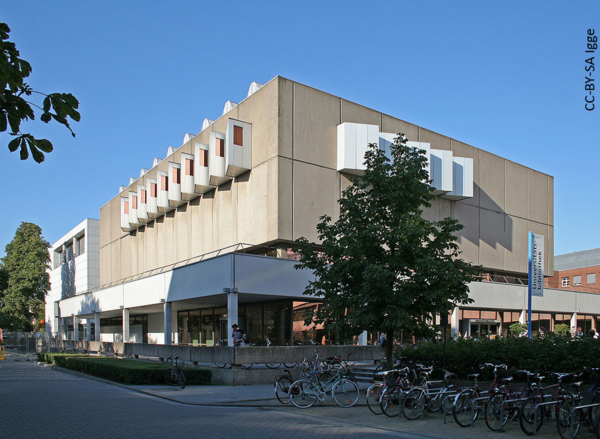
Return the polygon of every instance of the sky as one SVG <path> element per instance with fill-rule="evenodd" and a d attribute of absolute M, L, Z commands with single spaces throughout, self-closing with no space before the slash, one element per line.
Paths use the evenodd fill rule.
<path fill-rule="evenodd" d="M 33 71 L 27 83 L 40 92 L 72 92 L 80 102 L 81 122 L 72 124 L 75 138 L 61 125 L 34 120 L 22 124 L 22 131 L 50 139 L 55 147 L 42 164 L 19 160 L 18 153 L 9 153 L 7 146 L 11 138 L 5 131 L 0 138 L 0 173 L 6 189 L 0 193 L 0 258 L 22 221 L 41 225 L 44 237 L 52 244 L 86 218 L 99 218 L 99 209 L 144 168 L 151 168 L 154 157 L 164 158 L 169 146 L 181 147 L 185 133 L 199 133 L 204 118 L 218 119 L 227 100 L 238 102 L 245 98 L 251 81 L 264 83 L 279 75 L 344 98 L 445 135 L 506 158 L 554 177 L 554 228 L 555 255 L 600 247 L 600 202 L 596 201 L 600 158 L 600 91 L 585 91 L 586 76 L 600 88 L 600 52 L 585 54 L 589 28 L 600 36 L 600 1 L 404 1 L 161 1 L 105 0 L 101 2 L 22 0 L 4 3 L 0 11 L 0 22 L 7 23 L 22 58 L 32 63 Z M 585 110 L 585 97 L 597 99 L 594 111 Z M 586 60 L 593 56 L 596 71 L 585 72 Z"/>

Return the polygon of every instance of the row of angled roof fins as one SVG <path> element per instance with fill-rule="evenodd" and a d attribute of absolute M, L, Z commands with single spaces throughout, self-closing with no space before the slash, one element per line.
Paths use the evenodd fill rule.
<path fill-rule="evenodd" d="M 257 83 L 255 80 L 250 85 L 247 97 L 251 96 L 253 94 L 260 89 L 265 85 Z M 238 104 L 231 101 L 227 101 L 224 106 L 223 115 L 227 113 L 237 106 Z M 201 131 L 203 131 L 214 123 L 214 120 L 209 119 L 205 118 L 201 127 Z M 187 143 L 195 137 L 195 135 L 191 133 L 185 133 L 183 141 L 183 145 Z M 167 151 L 166 158 L 175 152 L 177 148 L 170 146 Z M 155 167 L 159 162 L 160 164 L 161 159 L 155 158 L 152 167 Z M 147 171 L 144 167 L 141 172 L 140 177 L 144 175 Z M 127 187 L 125 186 L 121 186 L 118 193 L 120 193 Z M 129 185 L 131 185 L 136 179 L 132 177 L 130 180 Z"/>
<path fill-rule="evenodd" d="M 137 191 L 130 191 L 126 196 L 121 196 L 121 226 L 123 230 L 129 232 L 182 205 L 250 170 L 252 165 L 252 127 L 250 123 L 229 119 L 225 133 L 211 131 L 208 144 L 194 142 L 193 153 L 181 153 L 181 163 L 168 161 L 168 171 L 157 171 L 156 179 L 147 178 L 146 185 L 138 185 Z"/>
<path fill-rule="evenodd" d="M 431 149 L 430 144 L 426 143 L 409 141 L 407 145 L 425 150 L 428 163 L 428 171 L 435 191 L 432 193 L 453 200 L 458 200 L 473 197 L 473 158 L 454 157 L 452 151 Z M 387 157 L 391 159 L 390 146 L 397 135 L 390 133 L 381 133 L 377 125 L 349 123 L 338 124 L 337 141 L 337 171 L 357 175 L 363 175 L 365 168 L 364 157 L 370 143 L 375 143 L 383 150 Z"/>

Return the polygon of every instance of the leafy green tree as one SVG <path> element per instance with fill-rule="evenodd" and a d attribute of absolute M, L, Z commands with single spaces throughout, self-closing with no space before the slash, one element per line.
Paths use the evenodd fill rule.
<path fill-rule="evenodd" d="M 307 286 L 304 294 L 322 298 L 323 304 L 313 318 L 315 323 L 323 323 L 327 330 L 339 336 L 357 334 L 364 330 L 385 333 L 387 338 L 386 350 L 389 368 L 393 360 L 393 335 L 402 330 L 409 332 L 430 331 L 432 320 L 436 315 L 447 314 L 453 306 L 472 302 L 468 295 L 468 283 L 475 280 L 480 269 L 462 260 L 454 234 L 463 228 L 456 219 L 448 218 L 437 221 L 430 221 L 422 217 L 423 207 L 430 207 L 433 198 L 424 151 L 408 147 L 406 137 L 400 133 L 391 147 L 391 160 L 375 145 L 371 145 L 365 156 L 366 170 L 361 178 L 354 178 L 339 200 L 340 216 L 334 223 L 330 216 L 322 216 L 317 226 L 319 244 L 310 243 L 303 237 L 296 241 L 296 250 L 301 254 L 301 261 L 297 268 L 313 270 L 316 279 Z"/>
<path fill-rule="evenodd" d="M 571 335 L 569 326 L 566 324 L 556 324 L 554 328 L 554 332 L 556 335 L 563 336 L 569 336 Z"/>
<path fill-rule="evenodd" d="M 49 276 L 47 269 L 50 265 L 50 259 L 48 251 L 49 243 L 43 238 L 41 228 L 33 223 L 22 222 L 17 230 L 14 238 L 5 248 L 6 256 L 2 258 L 0 268 L 7 276 L 7 281 L 4 288 L 0 293 L 0 317 L 1 327 L 11 330 L 31 331 L 33 327 L 32 322 L 43 317 L 44 313 L 44 298 L 50 286 Z"/>
<path fill-rule="evenodd" d="M 32 70 L 31 65 L 26 61 L 20 58 L 20 54 L 13 42 L 8 41 L 10 29 L 6 23 L 0 23 L 0 84 L 2 91 L 0 98 L 0 133 L 10 128 L 10 135 L 16 137 L 8 143 L 9 150 L 13 152 L 20 148 L 20 160 L 26 160 L 29 156 L 30 149 L 33 159 L 38 163 L 44 162 L 44 153 L 50 153 L 53 149 L 52 143 L 46 139 L 37 139 L 31 133 L 21 133 L 21 122 L 36 119 L 32 106 L 42 110 L 41 120 L 46 123 L 54 120 L 68 128 L 73 136 L 75 135 L 69 124 L 68 117 L 75 121 L 80 121 L 80 115 L 77 109 L 79 104 L 77 99 L 70 93 L 57 93 L 45 94 L 34 90 L 24 81 L 30 74 Z M 44 96 L 42 107 L 28 100 L 34 94 Z"/>
<path fill-rule="evenodd" d="M 522 334 L 526 333 L 528 330 L 528 325 L 519 322 L 515 322 L 509 326 L 509 331 L 511 335 L 515 336 L 519 336 Z"/>

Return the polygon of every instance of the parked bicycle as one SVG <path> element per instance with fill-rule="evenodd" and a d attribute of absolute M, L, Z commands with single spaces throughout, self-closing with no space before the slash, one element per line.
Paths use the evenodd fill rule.
<path fill-rule="evenodd" d="M 165 370 L 164 375 L 165 382 L 169 385 L 179 385 L 181 389 L 185 389 L 185 377 L 183 371 L 181 367 L 178 363 L 178 356 L 176 357 L 171 356 L 166 359 L 166 361 L 170 362 L 171 367 Z"/>
<path fill-rule="evenodd" d="M 317 401 L 324 401 L 327 395 L 331 394 L 336 404 L 342 407 L 352 407 L 358 402 L 359 396 L 359 389 L 357 384 L 349 379 L 343 378 L 339 372 L 325 383 L 320 383 L 317 372 L 310 372 L 310 379 L 301 379 L 294 382 L 289 390 L 290 400 L 295 407 L 304 408 L 311 407 Z"/>
<path fill-rule="evenodd" d="M 421 371 L 423 379 L 423 384 L 410 389 L 407 393 L 402 404 L 402 413 L 405 418 L 411 420 L 419 418 L 423 413 L 425 409 L 429 412 L 436 412 L 441 409 L 446 396 L 457 393 L 453 385 L 449 384 L 449 380 L 456 375 L 444 369 L 444 379 L 433 381 L 429 379 L 431 371 Z M 448 413 L 451 407 L 443 407 L 444 412 Z"/>

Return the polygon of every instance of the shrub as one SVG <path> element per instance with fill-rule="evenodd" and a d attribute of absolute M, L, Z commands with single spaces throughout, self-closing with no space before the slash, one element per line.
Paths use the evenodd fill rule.
<path fill-rule="evenodd" d="M 523 337 L 498 338 L 494 340 L 447 339 L 446 365 L 447 369 L 463 377 L 470 373 L 481 372 L 479 366 L 485 363 L 500 364 L 505 364 L 513 370 L 526 370 L 543 373 L 552 372 L 569 372 L 578 373 L 583 371 L 584 367 L 595 365 L 600 355 L 600 341 L 588 337 L 575 340 L 570 338 L 550 333 L 544 337 L 536 337 L 531 339 Z M 440 368 L 443 362 L 443 343 L 427 342 L 416 347 L 403 349 L 397 354 L 407 357 L 409 361 L 422 363 Z M 491 371 L 486 370 L 483 379 L 491 379 Z"/>
<path fill-rule="evenodd" d="M 80 354 L 46 353 L 38 353 L 39 360 L 69 369 L 125 384 L 149 385 L 154 384 L 164 384 L 164 371 L 171 366 L 159 363 L 151 363 L 132 360 L 113 358 L 92 356 Z M 183 367 L 187 385 L 207 385 L 211 383 L 212 375 L 211 370 Z"/>
<path fill-rule="evenodd" d="M 561 336 L 565 336 L 570 335 L 570 330 L 568 325 L 564 324 L 556 324 L 554 328 L 554 333 Z"/>
<path fill-rule="evenodd" d="M 528 331 L 528 325 L 519 322 L 515 322 L 509 326 L 509 330 L 511 335 L 516 336 L 520 336 Z"/>

